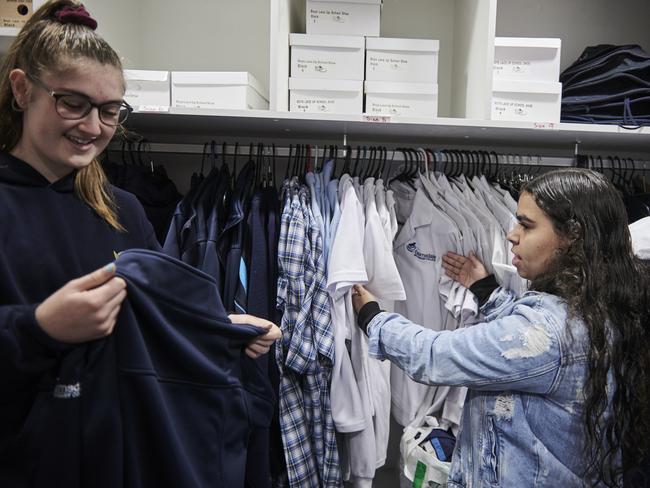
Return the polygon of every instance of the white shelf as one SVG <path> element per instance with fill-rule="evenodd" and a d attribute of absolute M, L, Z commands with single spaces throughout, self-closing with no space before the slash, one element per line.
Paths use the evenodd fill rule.
<path fill-rule="evenodd" d="M 494 148 L 524 148 L 532 152 L 571 153 L 578 141 L 583 152 L 650 154 L 650 127 L 629 130 L 616 126 L 580 124 L 543 124 L 447 118 L 426 120 L 407 118 L 387 118 L 382 122 L 374 122 L 375 118 L 361 115 L 321 115 L 254 110 L 210 110 L 171 108 L 168 113 L 133 113 L 127 122 L 127 127 L 145 136 L 152 142 L 171 143 L 202 143 L 211 138 L 253 141 L 291 141 L 318 144 L 393 144 L 464 146 L 490 146 Z"/>

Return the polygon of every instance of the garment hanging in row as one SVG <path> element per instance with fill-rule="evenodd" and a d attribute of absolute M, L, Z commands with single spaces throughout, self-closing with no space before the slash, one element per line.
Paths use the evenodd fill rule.
<path fill-rule="evenodd" d="M 257 185 L 257 164 L 252 160 L 245 164 L 234 180 L 227 164 L 214 165 L 207 176 L 194 178 L 194 186 L 177 207 L 163 247 L 165 252 L 206 273 L 216 280 L 223 304 L 230 313 L 249 313 L 276 322 L 275 301 L 277 230 L 277 193 L 272 186 Z M 260 427 L 250 435 L 248 447 L 246 486 L 271 487 L 273 475 L 272 471 L 282 466 L 277 457 L 282 451 L 278 436 L 271 442 L 269 429 L 270 425 Z M 266 378 L 267 393 L 272 399 L 277 388 L 275 365 L 271 354 L 254 360 L 244 356 L 243 363 L 255 363 L 244 373 Z M 252 299 L 249 308 L 249 293 Z"/>
<path fill-rule="evenodd" d="M 449 250 L 464 255 L 474 252 L 490 272 L 494 272 L 503 285 L 520 293 L 526 289 L 526 282 L 519 277 L 510 262 L 512 255 L 505 236 L 515 223 L 516 203 L 508 193 L 493 186 L 483 177 L 473 177 L 470 183 L 463 175 L 450 183 L 443 174 L 424 173 L 409 185 L 398 180 L 390 184 L 395 193 L 398 218 L 403 224 L 394 244 L 395 259 L 406 289 L 407 301 L 396 303 L 395 310 L 415 322 L 433 330 L 450 330 L 470 324 L 477 315 L 478 307 L 474 297 L 467 289 L 445 275 L 441 265 L 441 257 Z M 398 423 L 406 425 L 421 417 L 434 405 L 433 410 L 447 426 L 458 426 L 465 396 L 465 389 L 429 386 L 414 382 L 398 367 L 391 370 L 392 403 L 393 414 Z"/>
<path fill-rule="evenodd" d="M 322 329 L 328 346 L 333 339 L 334 345 L 330 396 L 332 420 L 337 433 L 336 442 L 342 479 L 356 486 L 371 486 L 377 468 L 385 464 L 390 422 L 390 365 L 373 360 L 367 354 L 367 339 L 356 326 L 351 299 L 351 289 L 354 284 L 364 284 L 381 299 L 383 307 L 392 308 L 392 301 L 405 299 L 404 290 L 392 254 L 392 242 L 397 231 L 397 223 L 391 191 L 386 191 L 382 180 L 367 178 L 363 183 L 347 174 L 333 180 L 334 161 L 327 161 L 320 172 L 307 172 L 304 179 L 309 188 L 300 187 L 295 180 L 284 185 L 293 191 L 293 207 L 286 196 L 280 249 L 287 243 L 301 243 L 290 252 L 280 252 L 281 269 L 286 268 L 279 281 L 279 297 L 293 297 L 288 289 L 302 278 L 304 252 L 303 231 L 298 231 L 306 221 L 308 237 L 316 236 L 313 242 L 323 242 L 322 252 L 316 254 L 328 259 L 316 260 L 318 267 L 317 295 L 322 300 L 320 267 L 325 266 L 327 308 L 317 310 L 325 316 L 315 317 L 307 315 L 297 316 L 295 320 L 286 314 L 282 325 L 286 354 L 278 359 L 286 365 L 291 361 L 292 345 L 304 345 Z M 313 445 L 299 433 L 289 430 L 284 432 L 285 440 L 304 439 L 296 450 L 287 449 L 288 463 L 297 465 L 304 471 L 318 471 L 319 461 L 317 451 L 305 454 Z M 308 387 L 301 390 L 296 383 L 294 389 L 281 390 L 281 404 L 285 394 L 289 404 L 301 394 L 308 398 L 313 395 Z M 305 482 L 303 478 L 289 476 L 293 486 L 319 485 L 316 476 Z M 295 408 L 291 413 L 309 418 L 309 412 Z M 291 371 L 285 371 L 287 383 L 291 378 Z M 288 304 L 284 303 L 285 310 L 290 310 Z"/>
<path fill-rule="evenodd" d="M 102 165 L 110 182 L 117 187 L 134 194 L 142 205 L 149 220 L 154 228 L 159 244 L 163 244 L 176 207 L 182 197 L 173 182 L 168 176 L 163 165 L 154 165 L 152 161 L 151 165 L 137 164 L 118 164 L 105 160 Z"/>
<path fill-rule="evenodd" d="M 391 310 L 393 300 L 405 300 L 405 292 L 392 253 L 392 242 L 398 228 L 391 191 L 386 192 L 382 179 L 367 178 L 363 181 L 344 173 L 338 183 L 338 192 L 329 192 L 332 218 L 331 248 L 329 252 L 327 286 L 330 297 L 336 347 L 334 370 L 332 381 L 332 409 L 339 440 L 339 453 L 344 480 L 351 482 L 353 486 L 372 486 L 376 469 L 384 465 L 386 460 L 390 421 L 390 364 L 377 361 L 369 357 L 367 339 L 357 326 L 351 298 L 351 289 L 356 284 L 365 285 L 380 301 L 383 308 Z"/>
<path fill-rule="evenodd" d="M 312 211 L 310 190 L 294 177 L 284 182 L 282 190 L 283 206 L 278 251 L 278 280 L 277 303 L 282 315 L 280 326 L 284 335 L 276 346 L 276 359 L 280 375 L 279 403 L 280 407 L 279 417 L 287 467 L 288 483 L 290 487 L 303 488 L 341 487 L 341 474 L 330 400 L 330 386 L 334 353 L 334 338 L 331 324 L 329 300 L 326 288 L 325 259 L 323 249 L 323 235 L 320 224 Z"/>

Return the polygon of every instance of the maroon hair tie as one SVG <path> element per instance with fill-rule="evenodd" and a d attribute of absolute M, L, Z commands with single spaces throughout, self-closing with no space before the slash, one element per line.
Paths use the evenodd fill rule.
<path fill-rule="evenodd" d="M 73 7 L 67 6 L 57 11 L 54 15 L 61 23 L 66 24 L 68 23 L 84 25 L 94 30 L 97 28 L 97 22 L 91 16 L 84 6 L 80 5 L 79 7 Z"/>

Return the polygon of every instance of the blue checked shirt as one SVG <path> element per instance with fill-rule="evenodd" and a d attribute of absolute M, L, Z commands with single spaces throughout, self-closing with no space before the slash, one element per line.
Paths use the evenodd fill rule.
<path fill-rule="evenodd" d="M 329 395 L 334 349 L 329 307 L 325 286 L 325 269 L 322 239 L 309 205 L 309 194 L 306 187 L 300 187 L 295 179 L 284 183 L 284 209 L 282 215 L 278 254 L 279 273 L 278 286 L 278 307 L 283 313 L 281 328 L 283 332 L 282 347 L 276 348 L 276 358 L 280 371 L 280 422 L 287 462 L 289 486 L 299 488 L 339 487 L 342 483 Z"/>

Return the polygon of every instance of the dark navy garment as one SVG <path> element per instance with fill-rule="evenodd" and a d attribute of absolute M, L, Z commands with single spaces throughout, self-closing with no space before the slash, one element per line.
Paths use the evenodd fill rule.
<path fill-rule="evenodd" d="M 565 122 L 614 123 L 632 126 L 646 124 L 650 121 L 650 56 L 637 45 L 616 46 L 608 45 L 586 47 L 579 59 L 560 74 L 562 85 L 562 102 L 561 119 Z"/>
<path fill-rule="evenodd" d="M 153 229 L 136 197 L 116 188 L 111 188 L 119 211 L 119 219 L 127 232 L 119 232 L 112 228 L 75 195 L 73 186 L 75 173 L 51 184 L 28 164 L 5 153 L 0 154 L 0 311 L 0 449 L 0 487 L 38 486 L 38 479 L 47 487 L 66 486 L 64 474 L 79 475 L 78 450 L 71 443 L 77 438 L 75 431 L 63 422 L 49 425 L 53 429 L 49 449 L 42 449 L 61 461 L 59 470 L 64 472 L 59 478 L 39 478 L 43 472 L 36 446 L 29 441 L 35 428 L 43 418 L 45 409 L 40 391 L 50 389 L 61 368 L 62 357 L 70 352 L 70 346 L 53 340 L 37 324 L 34 312 L 37 305 L 69 281 L 93 271 L 112 261 L 116 252 L 135 247 L 159 248 Z"/>
<path fill-rule="evenodd" d="M 215 278 L 227 309 L 239 313 L 247 312 L 268 319 L 270 305 L 267 298 L 257 295 L 252 310 L 247 310 L 247 292 L 250 273 L 256 274 L 250 266 L 251 220 L 253 213 L 248 210 L 254 185 L 255 164 L 250 161 L 240 172 L 233 191 L 230 187 L 230 173 L 224 164 L 220 170 L 213 169 L 192 196 L 185 199 L 179 206 L 165 244 L 165 251 Z M 262 409 L 268 410 L 268 415 L 255 415 L 253 429 L 248 437 L 248 463 L 246 471 L 246 486 L 260 488 L 270 485 L 268 430 L 273 407 L 268 408 L 266 403 L 258 405 L 259 398 L 275 403 L 275 395 L 268 378 L 267 368 L 268 356 L 254 360 L 243 355 L 242 360 L 242 376 L 248 396 L 247 400 Z M 262 210 L 258 202 L 255 214 L 258 239 L 262 239 L 265 253 L 266 243 Z M 254 267 L 264 273 L 260 282 L 265 294 L 268 280 L 265 274 L 269 270 L 268 257 L 257 255 L 264 263 Z"/>
<path fill-rule="evenodd" d="M 181 198 L 174 183 L 169 178 L 164 167 L 160 165 L 128 164 L 115 164 L 108 162 L 102 165 L 112 184 L 135 195 L 144 208 L 147 217 L 154 227 L 157 238 L 162 245 L 164 241 L 177 205 Z"/>
<path fill-rule="evenodd" d="M 219 169 L 213 168 L 210 173 L 202 182 L 196 191 L 187 197 L 178 205 L 165 241 L 164 248 L 165 253 L 197 268 L 213 277 L 217 282 L 219 289 L 223 289 L 225 261 L 219 254 L 217 246 L 227 215 L 224 209 L 230 199 L 230 175 L 226 166 Z"/>
<path fill-rule="evenodd" d="M 266 225 L 267 210 L 266 205 L 266 189 L 258 189 L 251 199 L 247 223 L 247 231 L 250 236 L 250 262 L 248 296 L 248 313 L 272 321 L 274 316 L 270 313 L 272 292 L 268 285 L 269 281 L 270 261 L 275 261 L 275 255 L 268 255 L 269 248 L 267 244 Z M 246 486 L 252 488 L 270 488 L 272 483 L 270 449 L 273 450 L 270 444 L 270 435 L 268 427 L 255 431 L 251 437 L 248 447 Z M 266 355 L 254 361 L 262 377 L 269 378 L 269 362 L 273 355 Z"/>
<path fill-rule="evenodd" d="M 160 253 L 144 250 L 122 252 L 117 261 L 117 272 L 127 283 L 128 298 L 124 303 L 114 333 L 105 339 L 69 348 L 62 353 L 56 367 L 39 384 L 39 392 L 20 434 L 9 452 L 23 472 L 9 471 L 14 477 L 0 477 L 3 486 L 20 487 L 24 486 L 74 488 L 150 488 L 168 486 L 193 488 L 244 487 L 247 439 L 254 424 L 270 421 L 271 407 L 268 398 L 259 397 L 251 401 L 254 385 L 246 392 L 242 383 L 241 351 L 247 342 L 265 331 L 254 326 L 231 324 L 221 304 L 214 280 L 193 268 Z"/>
<path fill-rule="evenodd" d="M 273 400 L 267 396 L 264 385 L 245 384 L 241 381 L 255 381 L 256 377 L 243 371 L 242 350 L 249 340 L 267 331 L 253 326 L 233 325 L 228 318 L 219 298 L 218 288 L 211 277 L 168 256 L 148 251 L 126 251 L 117 260 L 118 274 L 127 280 L 128 302 L 114 336 L 117 359 L 119 393 L 125 444 L 124 467 L 126 478 L 140 482 L 129 486 L 235 487 L 243 486 L 248 438 L 252 429 L 260 423 L 269 424 Z"/>
<path fill-rule="evenodd" d="M 233 191 L 229 211 L 228 219 L 219 240 L 219 253 L 225 265 L 223 293 L 223 303 L 227 310 L 239 313 L 247 313 L 248 268 L 249 264 L 247 244 L 249 237 L 246 232 L 246 220 L 255 181 L 255 162 L 249 161 L 242 169 L 238 176 Z"/>
<path fill-rule="evenodd" d="M 276 188 L 272 186 L 265 190 L 263 204 L 266 211 L 265 227 L 266 231 L 267 255 L 271 257 L 268 262 L 267 285 L 270 294 L 269 313 L 269 320 L 277 324 L 281 321 L 280 311 L 276 308 L 277 298 L 278 261 L 278 241 L 280 230 L 280 221 L 279 196 Z M 276 401 L 270 432 L 270 459 L 272 478 L 276 480 L 286 478 L 286 461 L 284 455 L 284 450 L 279 421 L 279 405 Z M 276 355 L 274 342 L 268 355 L 268 370 L 270 382 L 274 391 L 279 392 L 280 374 L 275 359 Z"/>

